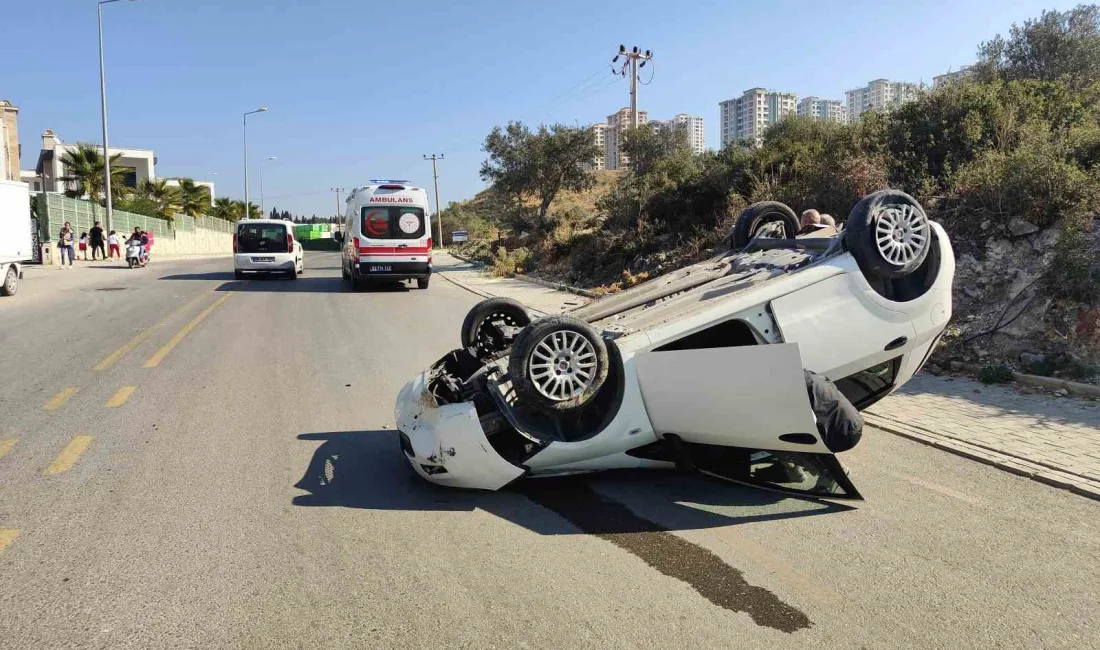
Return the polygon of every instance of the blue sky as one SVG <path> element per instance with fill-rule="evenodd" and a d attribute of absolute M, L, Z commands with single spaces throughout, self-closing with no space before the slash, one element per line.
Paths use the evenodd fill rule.
<path fill-rule="evenodd" d="M 158 175 L 214 179 L 218 194 L 243 198 L 241 114 L 263 104 L 270 112 L 248 118 L 253 200 L 258 200 L 257 162 L 270 155 L 279 158 L 264 165 L 265 205 L 307 214 L 331 215 L 336 200 L 328 188 L 354 186 L 374 177 L 404 178 L 431 187 L 431 165 L 420 156 L 440 152 L 440 192 L 443 203 L 468 198 L 479 190 L 480 143 L 492 126 L 510 121 L 589 124 L 628 104 L 628 82 L 611 76 L 608 65 L 620 42 L 655 51 L 655 77 L 640 93 L 640 107 L 658 119 L 682 112 L 705 116 L 708 145 L 718 146 L 718 103 L 756 85 L 843 100 L 843 92 L 880 77 L 918 82 L 973 61 L 978 43 L 1048 8 L 1066 9 L 1076 3 L 1050 0 L 768 1 L 591 3 L 568 0 L 532 3 L 484 0 L 384 4 L 349 0 L 294 2 L 239 0 L 141 0 L 104 6 L 111 145 L 156 150 Z M 0 97 L 19 105 L 23 168 L 34 166 L 43 129 L 52 128 L 65 142 L 100 141 L 95 0 L 40 0 L 5 3 L 0 24 Z"/>

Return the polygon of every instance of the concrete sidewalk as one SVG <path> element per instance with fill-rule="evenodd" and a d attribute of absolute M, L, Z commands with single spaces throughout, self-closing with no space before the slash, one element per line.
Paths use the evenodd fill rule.
<path fill-rule="evenodd" d="M 868 425 L 958 454 L 1026 477 L 1100 500 L 1100 403 L 1043 394 L 1024 394 L 1009 386 L 986 386 L 970 379 L 919 374 L 895 393 L 864 412 Z M 545 314 L 559 313 L 589 302 L 583 297 L 514 279 L 491 279 L 474 265 L 437 252 L 439 274 L 473 292 L 483 295 L 512 297 Z"/>

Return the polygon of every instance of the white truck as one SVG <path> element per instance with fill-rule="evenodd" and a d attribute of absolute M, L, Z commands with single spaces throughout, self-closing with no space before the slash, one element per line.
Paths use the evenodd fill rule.
<path fill-rule="evenodd" d="M 22 279 L 22 263 L 33 258 L 29 194 L 29 186 L 25 183 L 0 180 L 0 295 L 11 296 L 17 292 L 19 280 Z"/>

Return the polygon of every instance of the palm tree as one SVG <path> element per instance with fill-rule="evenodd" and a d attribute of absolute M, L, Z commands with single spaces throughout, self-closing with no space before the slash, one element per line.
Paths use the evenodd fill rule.
<path fill-rule="evenodd" d="M 240 214 L 234 201 L 227 197 L 220 197 L 215 200 L 213 206 L 210 210 L 210 216 L 229 221 L 238 221 Z"/>
<path fill-rule="evenodd" d="M 263 218 L 263 214 L 260 208 L 256 204 L 249 202 L 248 207 L 246 212 L 244 201 L 236 201 L 236 208 L 239 218 L 255 219 L 259 219 Z M 242 216 L 246 214 L 248 216 Z"/>
<path fill-rule="evenodd" d="M 97 201 L 102 200 L 104 185 L 104 163 L 101 148 L 85 143 L 78 143 L 76 151 L 67 151 L 62 157 L 61 161 L 65 168 L 67 174 L 60 179 L 71 186 L 64 193 L 71 198 L 88 197 Z M 112 199 L 122 198 L 129 189 L 123 184 L 127 169 L 115 164 L 122 154 L 114 154 L 111 158 Z"/>
<path fill-rule="evenodd" d="M 208 187 L 196 184 L 195 180 L 188 178 L 179 178 L 179 184 L 180 206 L 183 213 L 192 217 L 198 217 L 210 210 L 210 195 Z"/>
<path fill-rule="evenodd" d="M 175 213 L 180 209 L 181 198 L 179 188 L 169 185 L 167 179 L 160 179 L 150 180 L 146 179 L 140 184 L 139 193 L 155 202 L 157 206 L 157 216 L 168 221 L 173 221 Z"/>

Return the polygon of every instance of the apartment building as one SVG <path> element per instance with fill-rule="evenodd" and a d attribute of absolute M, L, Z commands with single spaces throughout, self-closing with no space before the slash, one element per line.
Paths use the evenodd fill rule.
<path fill-rule="evenodd" d="M 810 96 L 801 99 L 797 105 L 797 115 L 819 121 L 846 123 L 848 119 L 848 110 L 842 101 L 824 99 L 814 96 Z"/>
<path fill-rule="evenodd" d="M 973 75 L 974 71 L 972 66 L 962 66 L 959 70 L 952 72 L 948 72 L 944 74 L 933 77 L 933 88 L 940 88 L 945 86 L 965 79 Z"/>
<path fill-rule="evenodd" d="M 18 108 L 10 101 L 0 99 L 0 180 L 20 181 L 20 148 L 18 132 Z"/>
<path fill-rule="evenodd" d="M 886 79 L 877 79 L 869 82 L 865 87 L 846 91 L 849 121 L 855 121 L 865 112 L 872 110 L 881 110 L 888 111 L 915 98 L 920 90 L 919 85 L 911 83 L 890 81 Z"/>
<path fill-rule="evenodd" d="M 723 148 L 740 140 L 748 140 L 759 145 L 765 130 L 785 117 L 796 113 L 797 96 L 793 93 L 773 91 L 762 88 L 755 88 L 745 91 L 740 97 L 720 102 L 720 122 L 721 144 Z"/>
<path fill-rule="evenodd" d="M 591 162 L 583 164 L 584 169 L 588 171 L 599 171 L 606 168 L 607 150 L 607 133 L 608 125 L 605 123 L 595 123 L 590 126 L 594 142 L 600 152 L 595 156 Z"/>
<path fill-rule="evenodd" d="M 686 114 L 678 114 L 672 118 L 667 120 L 657 120 L 649 123 L 660 129 L 671 130 L 682 126 L 686 131 L 692 151 L 697 154 L 703 153 L 706 149 L 704 122 L 704 118 L 699 116 L 693 116 Z"/>
<path fill-rule="evenodd" d="M 604 132 L 605 142 L 605 152 L 604 169 L 615 170 L 624 168 L 629 162 L 628 157 L 623 154 L 620 149 L 624 132 L 631 127 L 633 114 L 630 108 L 623 108 L 607 117 L 606 127 Z M 644 111 L 638 111 L 638 126 L 648 124 L 648 113 Z"/>

